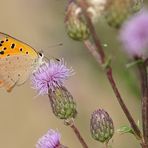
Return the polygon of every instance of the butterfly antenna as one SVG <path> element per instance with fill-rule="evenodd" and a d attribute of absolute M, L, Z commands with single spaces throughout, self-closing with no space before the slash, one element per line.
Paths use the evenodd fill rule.
<path fill-rule="evenodd" d="M 59 61 L 61 60 L 52 56 L 50 56 L 48 57 L 44 55 L 45 59 L 48 61 L 50 61 L 50 59 L 54 59 L 58 61 Z M 54 44 L 47 47 L 49 48 L 56 47 L 63 46 L 63 43 L 60 42 L 61 43 Z M 45 50 L 47 50 L 46 48 Z"/>
<path fill-rule="evenodd" d="M 49 48 L 56 47 L 63 46 L 63 43 L 58 43 L 56 44 L 55 44 L 48 46 Z"/>
<path fill-rule="evenodd" d="M 61 60 L 52 56 L 49 57 L 49 58 L 46 56 L 44 56 L 47 61 L 50 61 L 50 59 L 53 59 L 57 61 L 59 61 Z"/>

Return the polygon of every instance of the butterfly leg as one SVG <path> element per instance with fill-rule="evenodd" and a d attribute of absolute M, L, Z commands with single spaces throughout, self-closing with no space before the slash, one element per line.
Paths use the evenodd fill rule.
<path fill-rule="evenodd" d="M 15 82 L 11 79 L 13 82 L 14 83 L 9 84 L 5 86 L 7 92 L 11 92 L 15 86 L 16 86 L 18 81 Z"/>
<path fill-rule="evenodd" d="M 14 87 L 16 86 L 17 82 L 12 85 L 8 85 L 6 88 L 7 92 L 11 92 Z"/>

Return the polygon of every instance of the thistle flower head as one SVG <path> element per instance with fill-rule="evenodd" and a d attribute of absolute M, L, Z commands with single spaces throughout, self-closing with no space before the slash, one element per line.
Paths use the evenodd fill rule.
<path fill-rule="evenodd" d="M 123 44 L 124 47 L 126 52 L 132 56 L 137 56 L 141 57 L 146 55 L 146 50 L 148 47 L 148 11 L 143 9 L 124 23 L 121 29 L 120 34 L 120 39 Z"/>
<path fill-rule="evenodd" d="M 72 119 L 76 117 L 77 113 L 76 106 L 76 104 L 71 94 L 66 88 L 62 86 L 63 87 L 57 88 L 53 91 L 50 91 L 48 95 L 49 97 L 52 109 L 53 112 L 55 116 L 61 119 L 69 119 L 73 118 Z"/>
<path fill-rule="evenodd" d="M 32 82 L 33 88 L 37 90 L 41 95 L 48 94 L 48 90 L 51 89 L 53 91 L 55 88 L 60 87 L 62 86 L 64 82 L 69 76 L 73 75 L 73 69 L 66 66 L 66 64 L 63 59 L 59 61 L 52 60 L 51 59 L 49 63 L 45 63 L 42 65 L 33 73 L 32 78 Z"/>
<path fill-rule="evenodd" d="M 69 2 L 66 10 L 65 21 L 67 33 L 69 36 L 71 38 L 77 41 L 82 41 L 88 39 L 90 35 L 90 33 L 86 23 L 82 16 L 82 10 L 75 2 L 70 0 Z"/>
<path fill-rule="evenodd" d="M 39 139 L 36 145 L 36 148 L 57 148 L 60 144 L 60 133 L 51 129 L 49 129 L 48 132 Z"/>
<path fill-rule="evenodd" d="M 91 117 L 90 124 L 90 130 L 93 138 L 98 141 L 103 142 L 101 143 L 107 142 L 111 139 L 114 133 L 114 127 L 113 122 L 110 116 L 109 115 L 106 111 L 102 109 L 97 109 L 99 110 L 94 111 Z"/>
<path fill-rule="evenodd" d="M 118 29 L 123 23 L 127 18 L 135 12 L 139 10 L 142 6 L 142 0 L 112 0 L 105 13 L 105 18 L 108 24 L 113 27 Z"/>

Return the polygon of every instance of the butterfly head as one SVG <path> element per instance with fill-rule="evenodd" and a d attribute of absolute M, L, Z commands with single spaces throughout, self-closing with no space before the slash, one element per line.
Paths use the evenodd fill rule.
<path fill-rule="evenodd" d="M 38 52 L 38 64 L 39 66 L 43 64 L 44 63 L 45 63 L 44 57 L 45 57 L 42 51 L 40 52 Z"/>

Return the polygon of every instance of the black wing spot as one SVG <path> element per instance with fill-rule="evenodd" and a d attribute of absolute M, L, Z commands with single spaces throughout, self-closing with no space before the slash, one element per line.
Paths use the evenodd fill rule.
<path fill-rule="evenodd" d="M 28 52 L 25 53 L 28 54 Z"/>
<path fill-rule="evenodd" d="M 3 50 L 6 50 L 8 48 L 4 47 Z"/>
<path fill-rule="evenodd" d="M 4 51 L 0 51 L 0 54 L 3 55 L 4 53 Z"/>
<path fill-rule="evenodd" d="M 18 74 L 18 77 L 20 77 L 20 74 Z"/>
<path fill-rule="evenodd" d="M 1 43 L 5 43 L 4 42 L 2 39 Z"/>
<path fill-rule="evenodd" d="M 6 41 L 8 41 L 8 38 L 6 38 Z"/>
<path fill-rule="evenodd" d="M 9 56 L 10 56 L 10 54 L 6 55 Z"/>
<path fill-rule="evenodd" d="M 21 51 L 24 49 L 20 48 L 20 52 Z"/>
<path fill-rule="evenodd" d="M 0 44 L 1 47 L 3 45 L 1 44 Z"/>
<path fill-rule="evenodd" d="M 15 46 L 15 45 L 14 42 L 11 46 L 12 50 Z"/>

